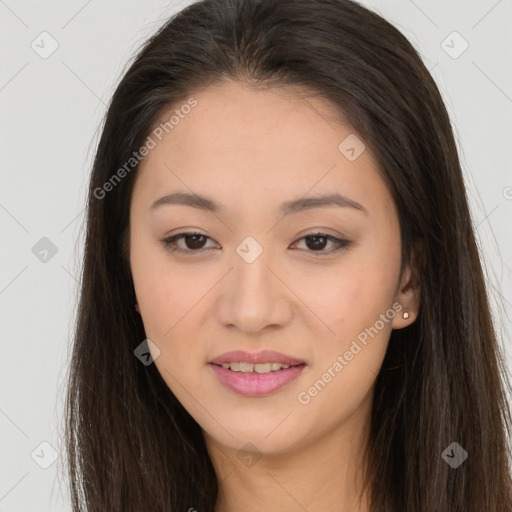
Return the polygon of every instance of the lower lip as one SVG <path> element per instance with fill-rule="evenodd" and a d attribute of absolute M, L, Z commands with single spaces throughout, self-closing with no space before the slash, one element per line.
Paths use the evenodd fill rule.
<path fill-rule="evenodd" d="M 246 396 L 250 396 L 254 397 L 267 395 L 277 391 L 293 380 L 298 377 L 305 367 L 305 364 L 294 366 L 274 372 L 274 371 L 264 374 L 236 372 L 230 370 L 214 364 L 210 364 L 221 383 L 234 392 Z"/>

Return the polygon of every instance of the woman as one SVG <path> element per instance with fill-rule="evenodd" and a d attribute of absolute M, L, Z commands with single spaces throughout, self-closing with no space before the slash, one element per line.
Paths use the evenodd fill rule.
<path fill-rule="evenodd" d="M 174 15 L 144 46 L 120 83 L 109 106 L 90 181 L 84 268 L 68 394 L 67 434 L 73 508 L 78 511 L 252 511 L 261 510 L 318 511 L 499 512 L 512 510 L 512 494 L 507 437 L 511 422 L 505 392 L 507 380 L 492 321 L 454 137 L 438 88 L 408 40 L 384 19 L 351 0 L 203 0 Z"/>

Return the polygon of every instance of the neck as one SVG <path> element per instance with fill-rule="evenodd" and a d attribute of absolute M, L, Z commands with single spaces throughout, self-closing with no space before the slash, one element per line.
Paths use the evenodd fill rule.
<path fill-rule="evenodd" d="M 215 512 L 258 512 L 262 511 L 317 512 L 328 510 L 339 512 L 368 512 L 367 490 L 363 491 L 364 452 L 366 448 L 367 428 L 362 429 L 359 421 L 351 422 L 349 418 L 346 423 L 329 432 L 323 432 L 314 439 L 298 447 L 287 448 L 285 453 L 266 454 L 245 452 L 219 444 L 205 432 L 205 439 L 210 456 L 217 475 L 219 491 Z"/>

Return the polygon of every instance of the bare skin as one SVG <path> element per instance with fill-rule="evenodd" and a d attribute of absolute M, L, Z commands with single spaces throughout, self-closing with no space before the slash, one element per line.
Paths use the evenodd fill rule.
<path fill-rule="evenodd" d="M 165 382 L 203 430 L 207 447 L 218 477 L 220 491 L 215 512 L 254 511 L 369 512 L 366 492 L 358 502 L 375 379 L 381 366 L 392 329 L 400 329 L 416 320 L 419 306 L 419 288 L 411 278 L 410 267 L 400 276 L 400 230 L 394 202 L 380 175 L 377 162 L 367 147 L 353 162 L 337 146 L 355 130 L 337 121 L 333 106 L 322 98 L 297 95 L 293 89 L 267 90 L 229 81 L 192 94 L 198 104 L 145 156 L 134 187 L 130 212 L 130 258 L 135 290 L 146 333 L 160 352 L 154 361 Z M 234 392 L 220 383 L 209 361 L 230 350 L 273 350 L 306 361 L 300 376 L 266 396 L 250 397 Z M 358 203 L 365 209 L 336 205 L 283 214 L 279 209 L 282 202 L 336 192 Z M 151 211 L 152 202 L 174 192 L 199 194 L 225 206 L 223 211 L 213 212 L 178 204 L 165 204 Z M 258 246 L 264 251 L 250 263 L 236 250 L 249 235 L 258 245 L 241 245 L 252 252 Z M 177 239 L 170 248 L 163 243 L 169 236 L 192 231 L 204 236 Z M 351 242 L 346 248 L 329 239 L 315 237 L 318 232 Z M 373 325 L 375 333 L 362 343 L 360 334 Z M 315 392 L 310 390 L 320 378 L 324 384 Z M 177 106 L 161 117 L 166 121 Z M 343 358 L 342 370 L 334 367 Z"/>

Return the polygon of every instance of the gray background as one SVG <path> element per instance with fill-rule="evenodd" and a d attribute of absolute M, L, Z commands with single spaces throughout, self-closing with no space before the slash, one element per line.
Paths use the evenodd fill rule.
<path fill-rule="evenodd" d="M 98 0 L 46 1 L 0 0 L 0 131 L 1 156 L 0 221 L 2 240 L 0 275 L 0 313 L 2 332 L 2 356 L 0 360 L 0 512 L 70 511 L 63 468 L 62 408 L 82 249 L 86 188 L 100 123 L 108 101 L 130 58 L 143 40 L 171 14 L 191 2 Z M 512 179 L 510 150 L 512 126 L 512 70 L 510 52 L 512 45 L 512 0 L 478 0 L 407 0 L 380 2 L 361 1 L 388 19 L 406 35 L 421 54 L 439 86 L 450 113 L 456 133 L 496 321 L 505 345 L 510 346 L 512 299 L 512 239 L 509 228 L 512 215 Z M 464 40 L 470 45 L 463 54 Z M 59 47 L 49 56 L 53 44 Z M 507 346 L 509 367 L 512 359 Z"/>

